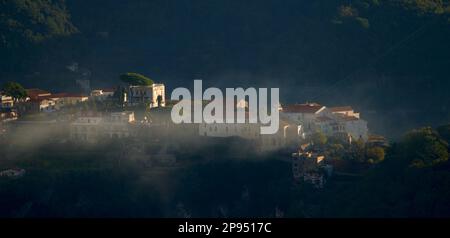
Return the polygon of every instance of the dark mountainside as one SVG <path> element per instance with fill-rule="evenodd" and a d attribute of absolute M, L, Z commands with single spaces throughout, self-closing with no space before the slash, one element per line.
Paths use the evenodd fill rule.
<path fill-rule="evenodd" d="M 11 80 L 17 81 L 29 87 L 38 87 L 53 90 L 75 90 L 75 79 L 90 79 L 92 87 L 106 87 L 118 83 L 118 74 L 125 72 L 140 72 L 168 85 L 169 90 L 179 86 L 191 87 L 193 78 L 203 78 L 205 86 L 236 87 L 264 86 L 281 87 L 281 101 L 291 102 L 316 101 L 329 105 L 350 104 L 361 110 L 375 132 L 394 137 L 413 127 L 443 124 L 450 120 L 448 95 L 450 66 L 450 30 L 448 1 L 376 0 L 342 1 L 338 0 L 304 1 L 145 1 L 141 0 L 81 1 L 72 0 L 46 1 L 15 0 L 11 1 L 0 1 L 1 45 L 1 83 Z"/>
<path fill-rule="evenodd" d="M 412 128 L 419 128 L 386 145 L 365 143 L 361 140 L 349 144 L 317 132 L 311 140 L 333 167 L 333 174 L 322 188 L 295 178 L 291 147 L 272 153 L 257 153 L 253 142 L 238 138 L 180 137 L 164 130 L 140 130 L 136 137 L 104 140 L 97 144 L 84 144 L 67 138 L 69 127 L 64 123 L 58 126 L 22 125 L 0 136 L 0 172 L 20 171 L 18 176 L 0 175 L 0 217 L 136 218 L 143 217 L 212 217 L 389 218 L 417 218 L 450 217 L 450 120 L 448 95 L 450 66 L 450 10 L 448 0 L 404 0 L 228 1 L 60 0 L 0 0 L 0 85 L 8 81 L 16 81 L 28 87 L 37 87 L 53 91 L 77 91 L 76 79 L 89 79 L 93 88 L 110 87 L 123 81 L 137 80 L 150 85 L 151 80 L 166 83 L 169 92 L 177 86 L 191 87 L 193 78 L 204 78 L 206 86 L 258 87 L 262 86 L 281 87 L 282 102 L 316 101 L 329 106 L 349 104 L 360 110 L 374 132 L 395 138 Z M 68 112 L 111 111 L 115 103 L 89 101 L 68 108 Z M 134 108 L 137 118 L 150 115 L 156 124 L 167 121 L 169 109 L 148 111 L 139 106 Z M 55 112 L 36 119 L 62 118 Z M 9 88 L 20 88 L 14 82 Z"/>

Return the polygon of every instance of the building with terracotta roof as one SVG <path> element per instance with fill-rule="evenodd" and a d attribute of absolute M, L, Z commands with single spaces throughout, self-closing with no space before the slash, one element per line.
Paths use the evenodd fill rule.
<path fill-rule="evenodd" d="M 341 138 L 346 138 L 345 140 L 350 142 L 353 140 L 357 140 L 361 139 L 367 142 L 368 138 L 368 131 L 367 122 L 361 119 L 354 116 L 346 116 L 348 115 L 338 113 L 327 116 L 323 116 L 316 118 L 314 125 L 315 125 L 315 131 L 319 131 L 323 132 L 326 136 L 333 136 Z M 342 136 L 346 134 L 348 136 Z M 352 137 L 349 140 L 348 137 Z"/>
<path fill-rule="evenodd" d="M 32 113 L 47 112 L 53 112 L 57 110 L 56 101 L 51 98 L 47 96 L 41 96 L 39 97 L 34 97 L 24 102 L 16 103 L 16 106 L 20 114 Z"/>
<path fill-rule="evenodd" d="M 82 94 L 72 93 L 57 93 L 53 94 L 47 91 L 41 89 L 35 88 L 30 89 L 26 89 L 27 95 L 27 99 L 23 102 L 17 103 L 17 107 L 21 113 L 26 113 L 49 112 L 53 112 L 59 110 L 63 107 L 69 105 L 74 105 L 86 101 L 90 98 L 87 96 Z"/>
<path fill-rule="evenodd" d="M 326 107 L 316 103 L 307 103 L 305 104 L 296 104 L 286 105 L 282 106 L 281 112 L 280 116 L 289 120 L 297 123 L 303 126 L 307 134 L 315 132 L 315 122 L 319 117 L 328 116 L 331 114 Z"/>
<path fill-rule="evenodd" d="M 295 104 L 282 106 L 281 117 L 287 118 L 298 123 L 303 126 L 306 134 L 312 134 L 317 131 L 321 131 L 328 136 L 338 136 L 341 138 L 346 138 L 350 137 L 349 141 L 363 139 L 361 140 L 368 141 L 368 133 L 367 122 L 360 118 L 360 113 L 355 112 L 351 106 L 336 107 L 328 108 L 316 103 L 307 103 L 305 104 Z"/>
<path fill-rule="evenodd" d="M 292 104 L 284 106 L 282 106 L 282 111 L 285 113 L 294 113 L 313 114 L 319 114 L 326 109 L 326 107 L 316 103 L 307 103 L 303 104 Z"/>
<path fill-rule="evenodd" d="M 360 117 L 360 113 L 355 112 L 353 108 L 350 106 L 344 106 L 340 107 L 332 107 L 328 109 L 334 114 L 341 114 L 350 117 L 355 117 L 359 119 Z"/>
<path fill-rule="evenodd" d="M 41 97 L 49 96 L 52 94 L 49 92 L 41 89 L 35 88 L 31 88 L 33 89 L 26 89 L 26 91 L 27 95 L 30 100 L 37 100 Z"/>
<path fill-rule="evenodd" d="M 89 97 L 85 95 L 77 93 L 57 93 L 49 96 L 47 97 L 55 101 L 56 104 L 58 108 L 59 109 L 64 106 L 71 105 L 75 105 L 79 103 L 85 102 L 89 100 Z"/>

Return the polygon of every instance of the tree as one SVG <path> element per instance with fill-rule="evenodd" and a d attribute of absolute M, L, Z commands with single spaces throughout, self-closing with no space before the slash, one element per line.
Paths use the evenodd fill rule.
<path fill-rule="evenodd" d="M 41 0 L 0 0 L 0 28 L 2 29 L 0 32 L 0 48 L 15 48 L 28 43 L 35 43 L 56 37 L 70 35 L 78 31 L 73 25 L 70 20 L 70 16 L 66 9 L 65 2 L 64 0 L 57 1 Z"/>
<path fill-rule="evenodd" d="M 411 131 L 406 135 L 401 144 L 401 148 L 404 150 L 404 157 L 410 164 L 410 166 L 418 168 L 429 167 L 447 161 L 449 156 L 448 151 L 448 143 L 441 138 L 438 133 L 429 127 L 420 129 Z"/>
<path fill-rule="evenodd" d="M 325 145 L 327 143 L 328 139 L 324 133 L 320 131 L 316 131 L 311 137 L 311 142 L 312 140 L 313 144 L 321 146 Z"/>
<path fill-rule="evenodd" d="M 0 54 L 3 58 L 0 61 L 0 73 L 16 73 L 20 71 L 28 69 L 30 63 L 37 60 L 31 60 L 41 49 L 46 47 L 46 43 L 50 42 L 51 40 L 70 36 L 78 32 L 78 29 L 72 24 L 70 15 L 66 7 L 65 0 L 0 0 Z M 39 57 L 46 57 L 47 55 Z"/>
<path fill-rule="evenodd" d="M 120 75 L 120 79 L 124 82 L 131 85 L 137 85 L 141 86 L 152 85 L 153 83 L 153 81 L 145 76 L 137 73 L 127 73 Z"/>
<path fill-rule="evenodd" d="M 366 158 L 368 163 L 374 164 L 382 162 L 385 158 L 385 150 L 381 147 L 371 147 L 366 149 Z"/>
<path fill-rule="evenodd" d="M 365 142 L 361 139 L 355 141 L 351 144 L 350 153 L 351 154 L 349 154 L 352 160 L 360 162 L 365 162 L 365 156 L 366 146 Z"/>
<path fill-rule="evenodd" d="M 424 14 L 434 15 L 449 14 L 450 10 L 448 7 L 448 3 L 445 2 L 447 1 L 439 0 L 403 0 L 399 1 L 391 1 L 390 0 L 391 4 L 396 4 L 400 3 L 400 4 L 403 8 L 408 10 L 412 10 L 416 12 L 420 15 L 426 15 Z"/>
<path fill-rule="evenodd" d="M 27 97 L 27 95 L 26 91 L 23 86 L 18 83 L 14 82 L 8 82 L 4 84 L 2 89 L 6 95 L 13 97 L 16 100 L 23 99 Z"/>
<path fill-rule="evenodd" d="M 329 156 L 334 159 L 342 159 L 344 154 L 345 154 L 345 149 L 343 145 L 338 143 L 333 143 L 329 145 L 327 149 L 328 153 Z"/>

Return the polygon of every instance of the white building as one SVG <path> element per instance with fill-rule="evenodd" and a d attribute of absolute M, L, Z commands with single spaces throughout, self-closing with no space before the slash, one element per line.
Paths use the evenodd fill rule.
<path fill-rule="evenodd" d="M 34 104 L 35 108 L 38 109 L 39 112 L 53 112 L 57 110 L 57 108 L 56 104 L 57 104 L 56 100 L 49 98 L 41 98 L 43 99 L 32 100 L 31 103 Z"/>
<path fill-rule="evenodd" d="M 109 139 L 113 138 L 116 139 L 127 138 L 132 135 L 132 129 L 131 127 L 135 120 L 134 116 L 134 112 L 130 112 L 126 111 L 126 112 L 111 113 L 110 115 L 102 117 L 103 116 L 89 117 L 79 117 L 75 122 L 71 123 L 70 128 L 70 138 L 77 141 L 94 143 L 102 140 L 103 139 Z"/>
<path fill-rule="evenodd" d="M 153 85 L 143 86 L 129 86 L 128 91 L 128 99 L 127 101 L 131 104 L 149 103 L 150 107 L 152 108 L 160 106 L 164 107 L 165 105 L 165 88 L 164 84 L 151 84 Z M 160 105 L 157 104 L 160 103 Z"/>
<path fill-rule="evenodd" d="M 79 103 L 85 102 L 89 100 L 89 97 L 85 95 L 81 94 L 69 93 L 56 93 L 58 94 L 53 94 L 47 97 L 48 98 L 56 102 L 57 109 L 59 109 L 64 106 L 73 105 L 75 105 Z"/>
<path fill-rule="evenodd" d="M 231 137 L 235 136 L 240 137 L 247 139 L 258 139 L 260 136 L 260 129 L 259 124 L 254 124 L 244 123 L 240 124 L 236 123 L 212 123 L 210 124 L 202 122 L 199 127 L 199 133 L 201 136 L 214 137 Z"/>
<path fill-rule="evenodd" d="M 301 104 L 287 105 L 282 107 L 281 114 L 282 117 L 287 118 L 298 123 L 299 124 L 304 126 L 305 132 L 308 135 L 320 131 L 329 136 L 334 136 L 338 135 L 341 136 L 345 134 L 350 136 L 352 140 L 357 140 L 361 139 L 367 142 L 368 138 L 368 132 L 367 121 L 360 119 L 360 113 L 355 112 L 350 106 L 327 108 L 324 106 L 314 103 L 309 103 L 307 104 Z"/>
<path fill-rule="evenodd" d="M 347 116 L 343 115 L 345 116 L 340 116 L 339 119 L 344 126 L 344 131 L 349 134 L 352 138 L 353 140 L 357 140 L 361 139 L 366 142 L 368 141 L 369 137 L 367 122 L 364 120 L 355 117 L 349 116 Z"/>
<path fill-rule="evenodd" d="M 107 138 L 116 138 L 114 139 L 121 138 L 126 138 L 130 137 L 132 133 L 130 129 L 131 124 L 135 122 L 134 112 L 124 111 L 126 112 L 121 112 L 113 113 L 108 117 L 104 119 L 104 123 L 103 127 L 102 132 Z"/>
<path fill-rule="evenodd" d="M 97 142 L 99 139 L 100 132 L 101 127 L 100 127 L 103 120 L 103 118 L 101 117 L 79 117 L 75 122 L 71 123 L 70 128 L 70 138 L 73 140 L 81 141 L 86 142 Z"/>
<path fill-rule="evenodd" d="M 76 104 L 88 101 L 89 97 L 81 94 L 69 93 L 60 93 L 54 94 L 38 89 L 27 89 L 28 96 L 27 100 L 23 102 L 15 103 L 20 112 L 25 113 L 51 112 L 53 112 L 61 109 L 62 107 L 70 105 L 76 105 Z"/>
<path fill-rule="evenodd" d="M 341 107 L 332 107 L 328 109 L 334 114 L 338 114 L 350 117 L 354 117 L 360 119 L 360 113 L 355 112 L 353 108 L 350 106 L 345 106 Z"/>
<path fill-rule="evenodd" d="M 360 118 L 360 113 L 356 112 L 351 106 L 346 106 L 342 107 L 336 107 L 330 108 L 330 110 L 343 130 L 340 130 L 340 132 L 344 132 L 349 134 L 353 140 L 357 140 L 361 139 L 366 142 L 368 141 L 369 137 L 367 122 Z"/>
<path fill-rule="evenodd" d="M 320 131 L 326 135 L 331 136 L 339 133 L 343 133 L 347 130 L 345 130 L 345 125 L 335 116 L 329 117 L 331 116 L 320 116 L 315 119 L 314 124 L 315 125 L 314 130 L 316 131 Z"/>
<path fill-rule="evenodd" d="M 327 107 L 314 103 L 308 103 L 306 104 L 295 104 L 283 106 L 282 107 L 280 116 L 288 119 L 291 121 L 295 122 L 300 125 L 303 125 L 306 134 L 310 134 L 310 133 L 314 132 L 316 120 L 322 116 L 326 116 L 332 114 L 325 108 Z"/>
<path fill-rule="evenodd" d="M 102 101 L 104 101 L 113 97 L 115 92 L 115 90 L 113 89 L 96 89 L 91 91 L 91 95 L 90 95 L 93 100 Z"/>
<path fill-rule="evenodd" d="M 302 126 L 294 123 L 289 123 L 286 121 L 281 121 L 279 129 L 277 133 L 272 135 L 261 135 L 260 129 L 262 125 L 259 123 L 249 123 L 248 121 L 245 123 L 206 123 L 204 122 L 199 125 L 199 136 L 224 138 L 229 137 L 240 137 L 254 142 L 259 145 L 262 151 L 268 151 L 280 149 L 292 143 L 296 143 L 303 138 L 303 131 Z"/>

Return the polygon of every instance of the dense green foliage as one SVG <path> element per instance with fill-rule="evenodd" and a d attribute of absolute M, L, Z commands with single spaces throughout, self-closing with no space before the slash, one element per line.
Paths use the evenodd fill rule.
<path fill-rule="evenodd" d="M 153 81 L 145 76 L 142 75 L 137 73 L 127 73 L 120 75 L 120 79 L 124 82 L 131 85 L 142 85 L 144 86 L 153 84 Z"/>
<path fill-rule="evenodd" d="M 450 198 L 450 180 L 449 163 L 446 159 L 449 148 L 431 128 L 423 128 L 408 133 L 403 140 L 393 146 L 387 151 L 386 158 L 378 167 L 373 169 L 358 182 L 346 184 L 333 183 L 324 195 L 321 201 L 327 203 L 323 207 L 324 216 L 355 217 L 449 217 L 450 207 L 448 202 Z"/>
<path fill-rule="evenodd" d="M 313 144 L 320 146 L 322 146 L 326 144 L 328 140 L 328 139 L 325 134 L 320 131 L 316 131 L 311 137 L 311 140 Z"/>
<path fill-rule="evenodd" d="M 0 28 L 2 29 L 0 33 L 0 47 L 13 48 L 21 46 L 24 44 L 41 42 L 48 39 L 61 36 L 67 36 L 76 32 L 77 30 L 72 24 L 70 20 L 70 16 L 66 9 L 65 2 L 64 0 L 0 0 Z"/>
<path fill-rule="evenodd" d="M 398 145 L 404 153 L 404 157 L 411 161 L 410 166 L 418 167 L 420 168 L 433 166 L 447 161 L 449 156 L 448 151 L 448 143 L 443 140 L 432 128 L 425 128 L 418 130 L 414 130 L 406 135 L 404 140 Z"/>
<path fill-rule="evenodd" d="M 366 29 L 370 27 L 371 18 L 377 18 L 373 14 L 373 12 L 378 10 L 389 11 L 392 9 L 397 9 L 402 10 L 405 12 L 410 12 L 418 16 L 430 16 L 443 17 L 443 19 L 450 19 L 450 6 L 448 1 L 438 0 L 365 0 L 354 0 L 352 1 L 333 1 L 338 4 L 336 18 L 332 21 L 337 24 L 341 24 L 346 21 L 352 21 L 358 23 L 361 27 Z"/>
<path fill-rule="evenodd" d="M 383 148 L 379 147 L 371 147 L 373 148 L 368 148 L 366 152 L 366 156 L 368 160 L 369 163 L 373 164 L 382 162 L 385 158 L 385 151 Z"/>
<path fill-rule="evenodd" d="M 27 95 L 26 91 L 23 86 L 16 82 L 8 82 L 3 85 L 2 90 L 5 94 L 14 98 L 15 99 L 22 99 L 27 97 Z"/>

